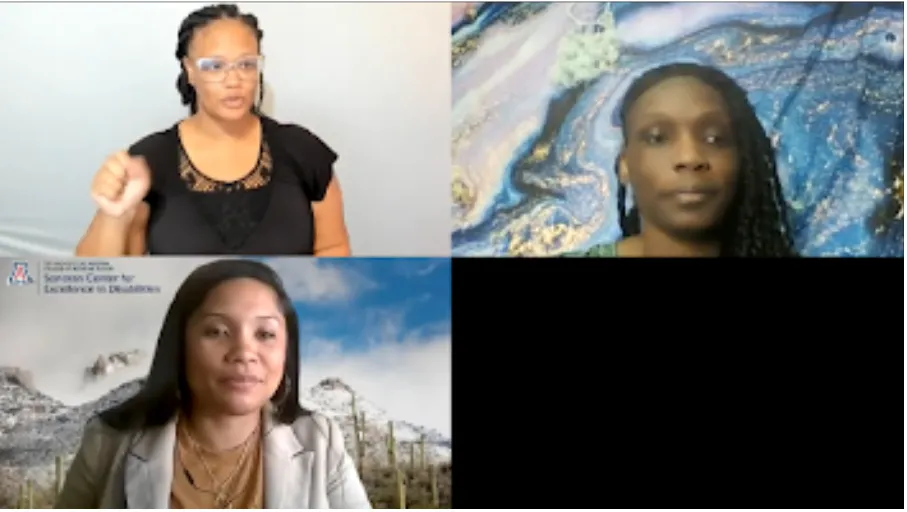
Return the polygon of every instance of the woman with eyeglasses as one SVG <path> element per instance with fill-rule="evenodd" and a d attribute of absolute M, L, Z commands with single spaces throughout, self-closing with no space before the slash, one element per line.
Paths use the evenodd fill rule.
<path fill-rule="evenodd" d="M 111 508 L 164 509 L 309 509 L 369 509 L 372 505 L 345 445 L 343 432 L 333 420 L 299 406 L 299 328 L 297 315 L 276 273 L 263 263 L 238 259 L 216 261 L 199 267 L 180 286 L 163 321 L 150 371 L 140 391 L 132 398 L 102 412 L 87 423 L 78 449 L 54 508 L 77 509 Z"/>
<path fill-rule="evenodd" d="M 182 68 L 176 86 L 191 115 L 168 129 L 144 137 L 127 150 L 112 154 L 96 173 L 91 186 L 91 196 L 99 209 L 75 251 L 78 256 L 101 257 L 144 255 L 214 255 L 218 254 L 348 256 L 351 252 L 344 219 L 341 191 L 332 167 L 338 155 L 315 135 L 299 125 L 282 124 L 261 114 L 259 107 L 264 94 L 262 42 L 263 34 L 254 15 L 242 13 L 235 5 L 214 5 L 192 12 L 180 25 L 176 54 Z"/>

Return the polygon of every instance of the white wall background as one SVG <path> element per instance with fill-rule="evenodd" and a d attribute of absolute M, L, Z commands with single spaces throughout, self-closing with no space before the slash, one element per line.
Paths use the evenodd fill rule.
<path fill-rule="evenodd" d="M 355 256 L 450 256 L 450 130 L 449 3 L 325 3 L 283 4 L 245 3 L 240 7 L 257 15 L 264 33 L 266 113 L 284 122 L 303 124 L 330 144 L 341 155 L 335 168 L 344 190 L 347 220 Z M 0 47 L 4 48 L 0 86 L 0 255 L 70 255 L 95 211 L 88 192 L 92 176 L 108 154 L 124 148 L 148 133 L 167 128 L 186 115 L 174 85 L 180 67 L 174 56 L 178 26 L 187 13 L 205 4 L 189 3 L 106 3 L 0 4 Z"/>

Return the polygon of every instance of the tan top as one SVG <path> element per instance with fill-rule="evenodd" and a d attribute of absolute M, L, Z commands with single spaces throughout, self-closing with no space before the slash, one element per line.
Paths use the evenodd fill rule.
<path fill-rule="evenodd" d="M 184 428 L 177 426 L 173 481 L 170 499 L 170 509 L 264 509 L 262 449 L 262 440 L 260 432 L 256 432 L 249 440 L 238 447 L 225 452 L 214 453 L 206 450 L 193 441 Z"/>
<path fill-rule="evenodd" d="M 182 474 L 182 466 L 176 466 L 177 450 L 177 417 L 173 418 L 164 425 L 124 430 L 114 429 L 95 416 L 86 424 L 80 446 L 57 497 L 55 509 L 169 509 L 174 491 L 174 476 Z M 354 462 L 344 447 L 344 434 L 337 422 L 320 413 L 305 414 L 289 424 L 278 421 L 270 407 L 262 416 L 261 439 L 263 450 L 259 463 L 262 468 L 264 506 L 270 509 L 372 509 Z M 188 479 L 177 484 L 176 497 L 184 496 Z M 191 457 L 186 463 L 193 465 Z"/>

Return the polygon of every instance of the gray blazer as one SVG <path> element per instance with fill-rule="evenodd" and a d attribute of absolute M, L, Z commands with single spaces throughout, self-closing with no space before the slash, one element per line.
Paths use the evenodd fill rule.
<path fill-rule="evenodd" d="M 103 424 L 98 418 L 93 418 L 86 426 L 80 447 L 67 475 L 55 508 L 76 509 L 101 508 L 167 509 L 169 505 L 173 474 L 176 433 L 176 419 L 165 426 L 136 432 L 118 432 Z M 317 413 L 300 418 L 292 426 L 276 423 L 271 414 L 266 412 L 263 417 L 264 508 L 285 509 L 370 509 L 371 505 L 355 467 L 345 448 L 342 431 L 333 421 Z"/>

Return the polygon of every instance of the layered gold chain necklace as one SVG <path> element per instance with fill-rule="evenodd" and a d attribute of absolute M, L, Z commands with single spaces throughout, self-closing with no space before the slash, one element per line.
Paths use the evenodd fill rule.
<path fill-rule="evenodd" d="M 218 482 L 215 473 L 209 464 L 200 445 L 186 428 L 182 429 L 186 436 L 196 457 L 204 469 L 213 485 L 213 489 L 203 489 L 196 486 L 193 478 L 184 463 L 180 460 L 184 472 L 190 483 L 196 490 L 213 496 L 215 509 L 232 509 L 234 501 L 246 490 L 242 489 L 231 495 L 228 494 L 229 485 L 237 476 L 243 467 L 249 455 L 251 447 L 259 431 L 257 426 L 250 436 L 242 443 L 240 455 L 230 474 L 222 482 Z"/>

